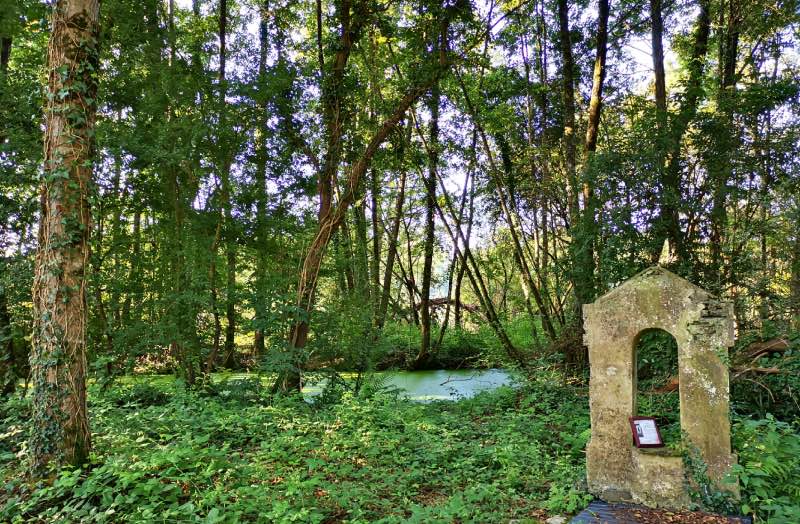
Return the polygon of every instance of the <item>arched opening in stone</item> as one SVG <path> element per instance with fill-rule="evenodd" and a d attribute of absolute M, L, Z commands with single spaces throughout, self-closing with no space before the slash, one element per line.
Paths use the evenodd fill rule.
<path fill-rule="evenodd" d="M 635 368 L 636 406 L 635 415 L 655 418 L 665 444 L 679 442 L 681 437 L 680 420 L 680 409 L 678 371 L 678 347 L 675 338 L 665 330 L 655 328 L 642 331 L 637 337 L 634 347 Z"/>

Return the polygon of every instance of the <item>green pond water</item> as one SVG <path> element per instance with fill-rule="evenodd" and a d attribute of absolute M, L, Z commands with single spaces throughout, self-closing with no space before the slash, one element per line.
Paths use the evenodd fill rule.
<path fill-rule="evenodd" d="M 499 369 L 490 369 L 486 370 L 437 370 L 415 371 L 388 371 L 375 373 L 384 387 L 396 388 L 402 390 L 401 395 L 415 401 L 428 402 L 436 400 L 457 400 L 461 398 L 469 398 L 483 391 L 492 390 L 504 385 L 513 385 L 513 379 L 506 371 Z M 310 398 L 322 391 L 324 383 L 310 384 L 302 389 L 305 397 Z"/>

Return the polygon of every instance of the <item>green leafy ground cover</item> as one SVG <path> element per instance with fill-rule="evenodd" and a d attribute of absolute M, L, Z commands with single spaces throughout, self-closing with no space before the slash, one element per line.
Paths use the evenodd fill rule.
<path fill-rule="evenodd" d="M 503 388 L 464 401 L 421 404 L 400 400 L 377 387 L 365 388 L 358 397 L 346 392 L 337 402 L 309 404 L 298 398 L 271 398 L 257 378 L 228 380 L 194 393 L 164 380 L 123 382 L 103 391 L 96 385 L 89 391 L 95 450 L 93 465 L 82 470 L 61 472 L 49 481 L 32 485 L 23 475 L 28 401 L 16 398 L 3 405 L 0 444 L 0 465 L 4 486 L 0 507 L 0 522 L 500 522 L 538 522 L 550 514 L 575 512 L 589 501 L 584 485 L 583 452 L 589 433 L 588 402 L 585 388 L 564 386 L 556 376 L 543 376 L 517 389 Z M 800 436 L 787 424 L 768 419 L 735 424 L 734 440 L 739 456 L 746 509 L 774 522 L 797 522 L 800 514 Z"/>

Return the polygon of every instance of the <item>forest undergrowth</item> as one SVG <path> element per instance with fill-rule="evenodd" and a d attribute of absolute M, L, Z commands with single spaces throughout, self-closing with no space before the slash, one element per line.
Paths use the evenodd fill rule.
<path fill-rule="evenodd" d="M 504 522 L 541 522 L 550 515 L 577 513 L 591 498 L 585 487 L 584 449 L 590 433 L 586 387 L 569 385 L 556 373 L 540 373 L 536 379 L 522 381 L 517 389 L 506 387 L 455 402 L 414 403 L 401 398 L 378 381 L 368 382 L 358 395 L 347 392 L 310 403 L 298 397 L 272 397 L 258 378 L 236 378 L 191 391 L 178 384 L 155 380 L 120 381 L 104 390 L 97 383 L 89 389 L 94 445 L 92 463 L 83 469 L 65 470 L 37 482 L 27 480 L 24 471 L 29 401 L 16 396 L 1 407 L 0 464 L 4 486 L 0 509 L 0 520 L 7 522 Z M 795 427 L 770 417 L 758 420 L 738 418 L 733 427 L 743 494 L 739 511 L 754 512 L 759 521 L 795 523 L 800 515 L 800 436 Z"/>

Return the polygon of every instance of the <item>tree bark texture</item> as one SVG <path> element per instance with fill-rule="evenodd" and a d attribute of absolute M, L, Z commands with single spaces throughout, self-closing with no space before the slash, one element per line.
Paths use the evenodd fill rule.
<path fill-rule="evenodd" d="M 665 157 L 667 143 L 667 100 L 665 78 L 663 42 L 663 29 L 662 0 L 650 0 L 651 44 L 654 73 L 654 91 L 656 111 L 656 142 L 655 146 L 657 174 L 661 189 L 658 193 L 659 203 L 659 215 L 655 229 L 656 232 L 652 259 L 656 260 L 660 253 L 665 238 L 670 239 L 670 251 L 675 255 L 678 241 L 675 237 L 680 234 L 678 218 L 678 208 L 676 200 L 677 190 L 672 179 L 666 176 Z"/>
<path fill-rule="evenodd" d="M 53 6 L 48 54 L 48 80 L 44 140 L 44 174 L 41 190 L 41 213 L 33 288 L 34 329 L 30 361 L 33 386 L 32 431 L 30 445 L 32 474 L 39 475 L 49 466 L 81 465 L 88 456 L 91 444 L 86 402 L 86 331 L 87 315 L 85 274 L 88 265 L 90 220 L 88 197 L 92 180 L 93 135 L 98 59 L 99 0 L 60 0 Z"/>

